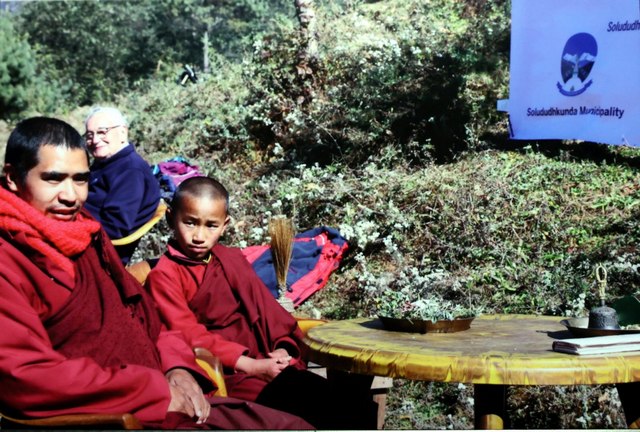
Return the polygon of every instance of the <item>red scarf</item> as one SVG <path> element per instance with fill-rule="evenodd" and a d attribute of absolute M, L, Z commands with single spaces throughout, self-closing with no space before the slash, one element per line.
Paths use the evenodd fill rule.
<path fill-rule="evenodd" d="M 12 192 L 0 186 L 0 228 L 13 236 L 22 234 L 27 245 L 34 250 L 49 258 L 67 273 L 75 278 L 75 269 L 73 261 L 69 258 L 74 256 L 85 250 L 92 239 L 92 235 L 100 229 L 101 224 L 79 213 L 74 221 L 59 221 L 48 217 Z"/>

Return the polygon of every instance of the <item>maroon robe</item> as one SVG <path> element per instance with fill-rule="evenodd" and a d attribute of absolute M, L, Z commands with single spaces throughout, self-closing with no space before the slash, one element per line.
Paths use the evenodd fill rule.
<path fill-rule="evenodd" d="M 287 367 L 271 381 L 258 377 L 236 372 L 225 376 L 229 396 L 251 400 L 276 409 L 296 414 L 320 429 L 375 429 L 376 406 L 368 395 L 368 386 L 361 394 L 362 388 L 345 388 L 339 383 L 331 383 L 320 376 L 306 370 L 306 364 L 302 361 L 303 335 L 294 317 L 277 302 L 246 260 L 240 249 L 216 245 L 212 250 L 212 256 L 206 268 L 202 283 L 189 304 L 197 319 L 210 331 L 247 348 L 245 355 L 259 360 L 278 348 L 285 348 L 296 361 L 293 366 Z"/>
<path fill-rule="evenodd" d="M 253 271 L 239 249 L 216 245 L 212 250 L 212 256 L 205 272 L 203 281 L 189 305 L 200 323 L 204 324 L 210 332 L 218 334 L 226 339 L 247 347 L 246 356 L 257 359 L 266 358 L 268 353 L 278 348 L 285 348 L 292 357 L 296 358 L 295 367 L 301 370 L 307 369 L 301 358 L 301 343 L 303 336 L 294 317 L 280 306 Z M 229 395 L 243 399 L 254 400 L 268 383 L 263 378 L 229 371 L 224 380 L 227 384 Z"/>
<path fill-rule="evenodd" d="M 112 277 L 102 268 L 107 260 L 100 260 L 96 249 L 90 247 L 76 260 L 77 270 L 76 285 L 66 303 L 51 317 L 44 323 L 54 348 L 69 358 L 90 357 L 103 367 L 124 367 L 128 364 L 136 364 L 156 369 L 162 369 L 158 352 L 155 346 L 161 327 L 160 321 L 149 300 L 119 266 L 109 266 Z"/>

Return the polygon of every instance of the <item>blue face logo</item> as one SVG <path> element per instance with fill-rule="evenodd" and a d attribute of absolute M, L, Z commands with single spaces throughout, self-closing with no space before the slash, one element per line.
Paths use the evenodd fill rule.
<path fill-rule="evenodd" d="M 561 71 L 563 83 L 558 82 L 557 86 L 561 94 L 568 96 L 575 96 L 584 92 L 593 82 L 592 80 L 586 81 L 595 62 L 597 54 L 597 43 L 594 37 L 587 33 L 579 33 L 570 37 L 565 45 L 561 61 Z"/>

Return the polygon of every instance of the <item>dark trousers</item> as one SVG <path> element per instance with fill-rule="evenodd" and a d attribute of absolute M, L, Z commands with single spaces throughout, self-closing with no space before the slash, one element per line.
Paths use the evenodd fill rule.
<path fill-rule="evenodd" d="M 630 426 L 633 422 L 640 421 L 640 403 L 638 403 L 638 396 L 640 393 L 640 382 L 635 382 L 629 383 L 616 384 L 616 386 L 624 413 L 627 425 Z"/>
<path fill-rule="evenodd" d="M 255 401 L 266 406 L 287 412 L 301 417 L 318 429 L 361 429 L 374 430 L 377 426 L 377 404 L 373 401 L 370 393 L 371 377 L 366 377 L 341 373 L 339 379 L 327 379 L 308 371 L 302 371 L 289 366 L 264 388 Z"/>

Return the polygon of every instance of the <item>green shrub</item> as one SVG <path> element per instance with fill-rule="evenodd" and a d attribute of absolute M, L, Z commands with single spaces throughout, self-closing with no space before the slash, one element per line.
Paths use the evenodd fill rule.
<path fill-rule="evenodd" d="M 158 152 L 169 156 L 204 157 L 216 160 L 225 160 L 247 154 L 246 150 L 250 144 L 248 133 L 245 126 L 245 112 L 243 104 L 247 91 L 241 81 L 237 80 L 241 66 L 230 62 L 220 55 L 213 53 L 211 57 L 212 72 L 204 77 L 197 85 L 179 86 L 172 78 L 155 80 L 148 91 L 141 93 L 134 93 L 122 99 L 120 104 L 126 111 L 131 113 L 131 127 L 132 139 L 143 144 L 149 153 Z M 173 65 L 173 70 L 180 71 L 180 65 Z"/>
<path fill-rule="evenodd" d="M 17 30 L 10 16 L 0 11 L 0 38 L 3 42 L 0 48 L 0 119 L 15 120 L 28 115 L 51 113 L 57 111 L 61 111 L 66 102 L 62 95 L 61 84 L 53 79 L 46 78 L 41 71 L 46 68 L 46 59 L 41 56 L 37 56 L 24 35 Z"/>
<path fill-rule="evenodd" d="M 0 117 L 5 119 L 20 113 L 27 108 L 29 100 L 29 89 L 33 84 L 35 73 L 35 60 L 28 42 L 21 36 L 17 32 L 9 18 L 5 13 L 0 13 L 0 38 L 3 42 L 0 48 Z"/>
<path fill-rule="evenodd" d="M 626 292 L 640 281 L 637 273 L 638 259 L 634 254 L 637 222 L 633 216 L 639 202 L 634 170 L 620 166 L 600 165 L 589 161 L 568 162 L 550 158 L 535 152 L 513 153 L 484 152 L 460 160 L 457 164 L 413 169 L 396 166 L 393 170 L 371 163 L 357 169 L 337 164 L 324 167 L 300 165 L 293 169 L 238 174 L 236 167 L 213 169 L 216 175 L 232 187 L 234 218 L 240 223 L 229 232 L 229 241 L 241 245 L 267 242 L 266 226 L 270 217 L 279 214 L 292 216 L 300 230 L 322 225 L 335 226 L 350 242 L 350 255 L 343 263 L 338 285 L 342 294 L 353 301 L 347 305 L 338 297 L 335 304 L 321 293 L 317 300 L 324 316 L 351 316 L 372 314 L 371 305 L 366 303 L 368 287 L 386 286 L 392 280 L 397 289 L 411 288 L 412 277 L 401 278 L 400 273 L 433 279 L 429 288 L 449 299 L 484 307 L 486 312 L 529 313 L 534 312 L 559 315 L 579 315 L 597 303 L 593 270 L 594 264 L 603 263 L 609 270 L 609 293 L 613 296 Z"/>
<path fill-rule="evenodd" d="M 283 0 L 223 0 L 214 2 L 199 0 L 74 1 L 70 0 L 48 2 L 24 1 L 16 10 L 15 18 L 39 54 L 47 56 L 50 67 L 46 71 L 48 80 L 55 80 L 58 75 L 64 78 L 66 97 L 78 105 L 94 104 L 100 101 L 113 100 L 117 94 L 146 87 L 146 82 L 163 64 L 184 63 L 195 65 L 202 72 L 206 32 L 209 47 L 236 61 L 241 58 L 246 48 L 248 35 L 271 29 L 271 18 L 287 14 L 292 15 L 293 3 Z"/>

